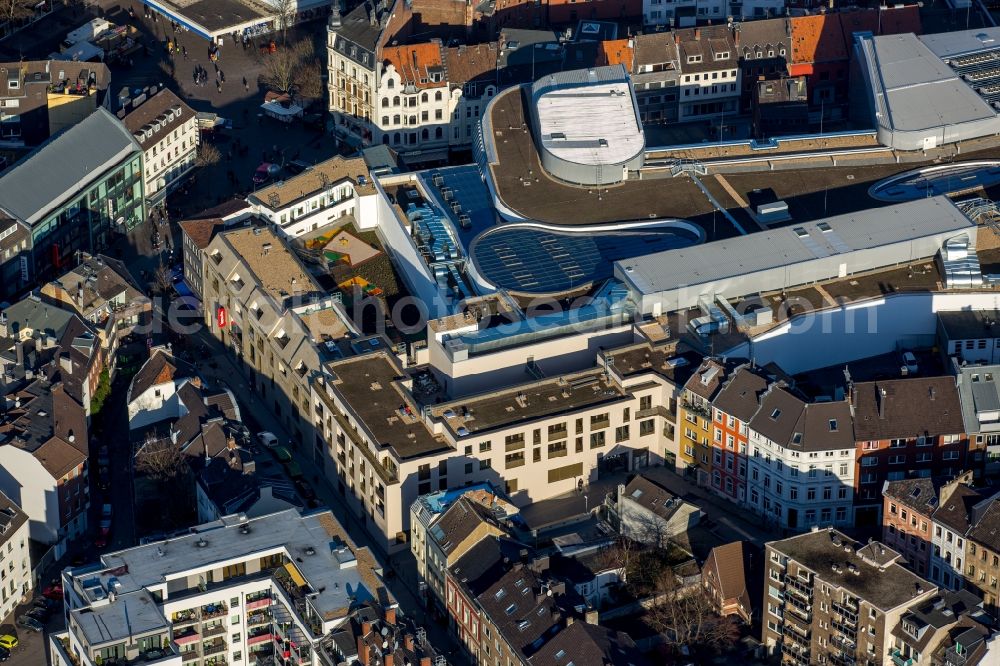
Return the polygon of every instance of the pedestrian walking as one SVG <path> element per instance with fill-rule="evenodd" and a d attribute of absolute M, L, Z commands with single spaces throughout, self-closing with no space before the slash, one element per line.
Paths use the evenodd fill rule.
<path fill-rule="evenodd" d="M 244 76 L 242 80 L 246 91 L 249 91 L 249 83 L 246 77 Z"/>
<path fill-rule="evenodd" d="M 188 55 L 187 51 L 186 46 L 182 46 L 182 51 L 183 57 L 186 61 L 188 59 Z"/>
<path fill-rule="evenodd" d="M 219 76 L 222 83 L 225 83 L 225 77 L 224 73 L 220 68 L 219 72 Z"/>

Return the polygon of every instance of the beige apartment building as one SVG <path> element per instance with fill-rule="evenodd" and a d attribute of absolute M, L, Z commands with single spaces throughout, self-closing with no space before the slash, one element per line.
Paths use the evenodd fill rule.
<path fill-rule="evenodd" d="M 763 641 L 769 650 L 781 654 L 782 663 L 803 666 L 821 663 L 849 666 L 877 665 L 889 662 L 894 643 L 892 632 L 908 608 L 936 595 L 937 587 L 901 566 L 899 553 L 874 540 L 862 545 L 834 529 L 815 529 L 811 532 L 766 544 L 763 608 Z"/>
<path fill-rule="evenodd" d="M 223 342 L 242 362 L 250 384 L 266 405 L 274 411 L 292 437 L 292 445 L 307 446 L 314 441 L 310 405 L 310 381 L 346 334 L 357 333 L 339 304 L 328 295 L 273 230 L 262 227 L 245 227 L 220 233 L 213 238 L 203 253 L 203 287 L 205 322 L 212 334 Z M 322 460 L 323 452 L 321 448 L 314 455 L 316 460 Z"/>
<path fill-rule="evenodd" d="M 517 507 L 585 486 L 603 471 L 633 470 L 661 462 L 673 447 L 674 397 L 695 364 L 668 348 L 635 345 L 597 358 L 596 367 L 443 402 L 443 394 L 432 392 L 403 367 L 395 356 L 383 350 L 326 364 L 313 388 L 316 429 L 327 445 L 326 474 L 337 479 L 342 493 L 373 535 L 392 550 L 403 547 L 410 527 L 410 507 L 417 497 L 435 491 L 484 481 L 503 489 Z"/>

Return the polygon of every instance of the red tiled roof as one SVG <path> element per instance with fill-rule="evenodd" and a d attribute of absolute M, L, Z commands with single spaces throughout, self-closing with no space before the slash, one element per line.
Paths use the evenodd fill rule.
<path fill-rule="evenodd" d="M 418 88 L 424 88 L 441 87 L 444 83 L 443 76 L 440 82 L 432 82 L 428 74 L 429 68 L 443 68 L 441 48 L 438 43 L 423 43 L 411 45 L 387 47 L 382 50 L 383 61 L 393 65 L 404 84 L 411 84 Z"/>
<path fill-rule="evenodd" d="M 633 58 L 633 43 L 631 39 L 620 39 L 616 40 L 607 40 L 599 42 L 596 63 L 597 66 L 617 65 L 621 63 L 630 73 L 632 70 Z"/>
<path fill-rule="evenodd" d="M 840 19 L 837 14 L 822 14 L 813 16 L 795 17 L 790 18 L 792 33 L 791 44 L 792 50 L 791 64 L 797 64 L 826 62 L 849 59 Z"/>

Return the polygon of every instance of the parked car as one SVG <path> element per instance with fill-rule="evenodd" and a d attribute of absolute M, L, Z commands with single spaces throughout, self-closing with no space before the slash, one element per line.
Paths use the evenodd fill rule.
<path fill-rule="evenodd" d="M 48 611 L 52 611 L 56 608 L 58 604 L 54 601 L 44 597 L 40 597 L 34 601 L 33 606 L 39 608 L 43 608 Z"/>
<path fill-rule="evenodd" d="M 10 656 L 10 652 L 8 649 L 0 647 L 0 663 L 4 662 L 8 660 Z"/>
<path fill-rule="evenodd" d="M 100 522 L 100 533 L 102 536 L 106 536 L 110 534 L 112 523 L 112 517 L 113 509 L 110 503 L 103 504 Z"/>
<path fill-rule="evenodd" d="M 43 624 L 47 623 L 50 618 L 50 614 L 48 610 L 40 608 L 34 608 L 26 613 L 27 616 L 35 619 L 39 622 Z"/>
<path fill-rule="evenodd" d="M 289 476 L 293 479 L 300 479 L 303 475 L 300 467 L 296 461 L 292 460 L 285 463 L 286 470 Z"/>
<path fill-rule="evenodd" d="M 22 615 L 17 618 L 16 624 L 17 625 L 34 632 L 40 632 L 44 630 L 44 626 L 36 619 L 27 615 Z"/>
<path fill-rule="evenodd" d="M 270 449 L 275 457 L 281 462 L 284 463 L 290 462 L 292 459 L 292 455 L 286 447 L 282 446 L 275 446 Z"/>
<path fill-rule="evenodd" d="M 297 478 L 293 483 L 300 494 L 307 502 L 316 499 L 316 494 L 312 487 L 302 478 Z"/>
<path fill-rule="evenodd" d="M 63 601 L 63 590 L 62 585 L 58 583 L 54 583 L 44 588 L 42 593 L 45 598 L 56 601 Z"/>
<path fill-rule="evenodd" d="M 266 162 L 262 162 L 255 171 L 252 178 L 254 184 L 259 185 L 266 183 L 278 175 L 281 170 L 281 166 L 277 164 Z"/>
<path fill-rule="evenodd" d="M 5 635 L 0 635 L 0 648 L 10 650 L 18 646 L 18 639 L 12 635 L 7 634 Z"/>
<path fill-rule="evenodd" d="M 907 351 L 902 354 L 903 367 L 906 371 L 906 374 L 914 374 L 918 372 L 919 368 L 917 360 L 914 354 L 909 351 Z"/>
<path fill-rule="evenodd" d="M 257 440 L 264 446 L 270 448 L 278 446 L 279 439 L 272 433 L 267 431 L 257 433 Z"/>

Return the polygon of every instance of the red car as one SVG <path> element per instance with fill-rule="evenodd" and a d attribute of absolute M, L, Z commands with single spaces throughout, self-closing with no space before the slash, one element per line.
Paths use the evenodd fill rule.
<path fill-rule="evenodd" d="M 42 594 L 45 598 L 60 602 L 63 598 L 63 589 L 61 584 L 57 583 L 52 585 L 51 585 L 44 588 Z"/>

